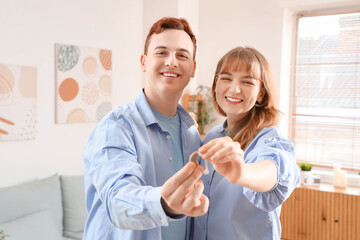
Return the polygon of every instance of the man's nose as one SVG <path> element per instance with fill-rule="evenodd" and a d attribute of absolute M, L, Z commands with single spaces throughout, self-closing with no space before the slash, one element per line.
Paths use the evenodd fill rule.
<path fill-rule="evenodd" d="M 175 55 L 173 54 L 169 54 L 167 58 L 166 57 L 165 65 L 171 67 L 169 68 L 177 67 L 178 65 L 178 61 Z"/>

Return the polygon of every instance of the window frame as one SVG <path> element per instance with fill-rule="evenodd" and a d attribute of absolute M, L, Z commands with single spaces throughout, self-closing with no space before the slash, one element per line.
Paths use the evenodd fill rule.
<path fill-rule="evenodd" d="M 295 15 L 294 19 L 295 23 L 294 25 L 295 29 L 293 37 L 293 44 L 291 62 L 292 69 L 291 70 L 290 94 L 289 109 L 289 122 L 288 120 L 289 125 L 288 132 L 291 140 L 295 143 L 295 132 L 294 128 L 296 127 L 296 117 L 302 115 L 296 113 L 296 81 L 299 81 L 296 77 L 297 65 L 297 56 L 298 48 L 297 50 L 298 42 L 299 19 L 303 17 L 325 16 L 334 15 L 353 13 L 360 13 L 360 8 L 351 8 L 353 9 L 337 10 L 319 10 L 308 12 L 299 12 Z M 313 162 L 306 159 L 297 159 L 297 163 L 304 162 L 310 162 L 316 167 L 327 169 L 332 169 L 334 166 L 324 165 L 319 162 Z M 351 168 L 343 167 L 343 169 L 356 172 L 360 172 L 360 168 Z"/>

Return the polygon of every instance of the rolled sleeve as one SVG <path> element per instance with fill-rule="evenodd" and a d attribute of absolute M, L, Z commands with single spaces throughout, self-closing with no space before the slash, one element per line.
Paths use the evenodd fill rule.
<path fill-rule="evenodd" d="M 148 229 L 160 226 L 168 226 L 168 220 L 166 215 L 162 208 L 160 199 L 161 197 L 160 192 L 162 187 L 145 187 L 141 190 L 144 191 L 143 197 L 144 195 L 143 207 L 128 201 L 132 199 L 128 197 L 123 199 L 117 199 L 114 203 L 117 207 L 110 206 L 110 214 L 117 217 L 112 217 L 115 225 L 121 229 Z"/>
<path fill-rule="evenodd" d="M 124 120 L 120 120 L 114 121 L 109 119 L 100 125 L 89 143 L 88 153 L 89 175 L 94 186 L 99 194 L 100 199 L 104 203 L 107 214 L 113 224 L 121 229 L 148 229 L 160 226 L 164 226 L 168 225 L 167 218 L 162 208 L 160 198 L 161 185 L 158 187 L 148 186 L 143 178 L 141 165 L 137 159 L 137 153 L 133 134 L 129 124 Z"/>
<path fill-rule="evenodd" d="M 258 208 L 263 210 L 269 212 L 280 206 L 290 195 L 294 189 L 299 183 L 299 171 L 296 164 L 294 145 L 289 140 L 278 137 L 269 137 L 265 138 L 261 138 L 248 156 L 253 156 L 255 159 L 244 160 L 247 162 L 259 162 L 265 160 L 270 160 L 277 166 L 277 175 L 278 177 L 277 182 L 273 188 L 267 192 L 259 192 L 243 187 L 243 193 L 252 204 Z"/>

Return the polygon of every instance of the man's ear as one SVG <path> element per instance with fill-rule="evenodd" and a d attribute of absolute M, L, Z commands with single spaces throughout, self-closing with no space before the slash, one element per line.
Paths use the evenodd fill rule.
<path fill-rule="evenodd" d="M 192 79 L 195 75 L 196 65 L 196 61 L 194 61 L 194 66 L 193 71 L 191 75 Z"/>
<path fill-rule="evenodd" d="M 141 68 L 142 72 L 146 72 L 146 55 L 142 54 L 144 55 L 141 55 L 140 61 L 141 63 Z"/>

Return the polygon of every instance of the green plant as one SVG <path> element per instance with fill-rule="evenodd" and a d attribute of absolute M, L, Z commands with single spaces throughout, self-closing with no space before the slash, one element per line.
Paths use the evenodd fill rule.
<path fill-rule="evenodd" d="M 304 162 L 300 163 L 300 169 L 303 171 L 311 171 L 313 165 L 311 163 L 307 163 Z"/>
<path fill-rule="evenodd" d="M 5 231 L 2 229 L 0 229 L 0 240 L 6 240 L 4 239 L 10 235 L 5 234 Z"/>
<path fill-rule="evenodd" d="M 198 125 L 198 129 L 201 134 L 204 134 L 204 127 L 212 122 L 213 120 L 211 117 L 211 113 L 213 109 L 211 103 L 211 88 L 203 85 L 198 85 L 193 94 L 185 93 L 183 96 L 182 102 L 183 106 L 187 111 L 192 112 L 195 114 L 195 119 Z"/>

